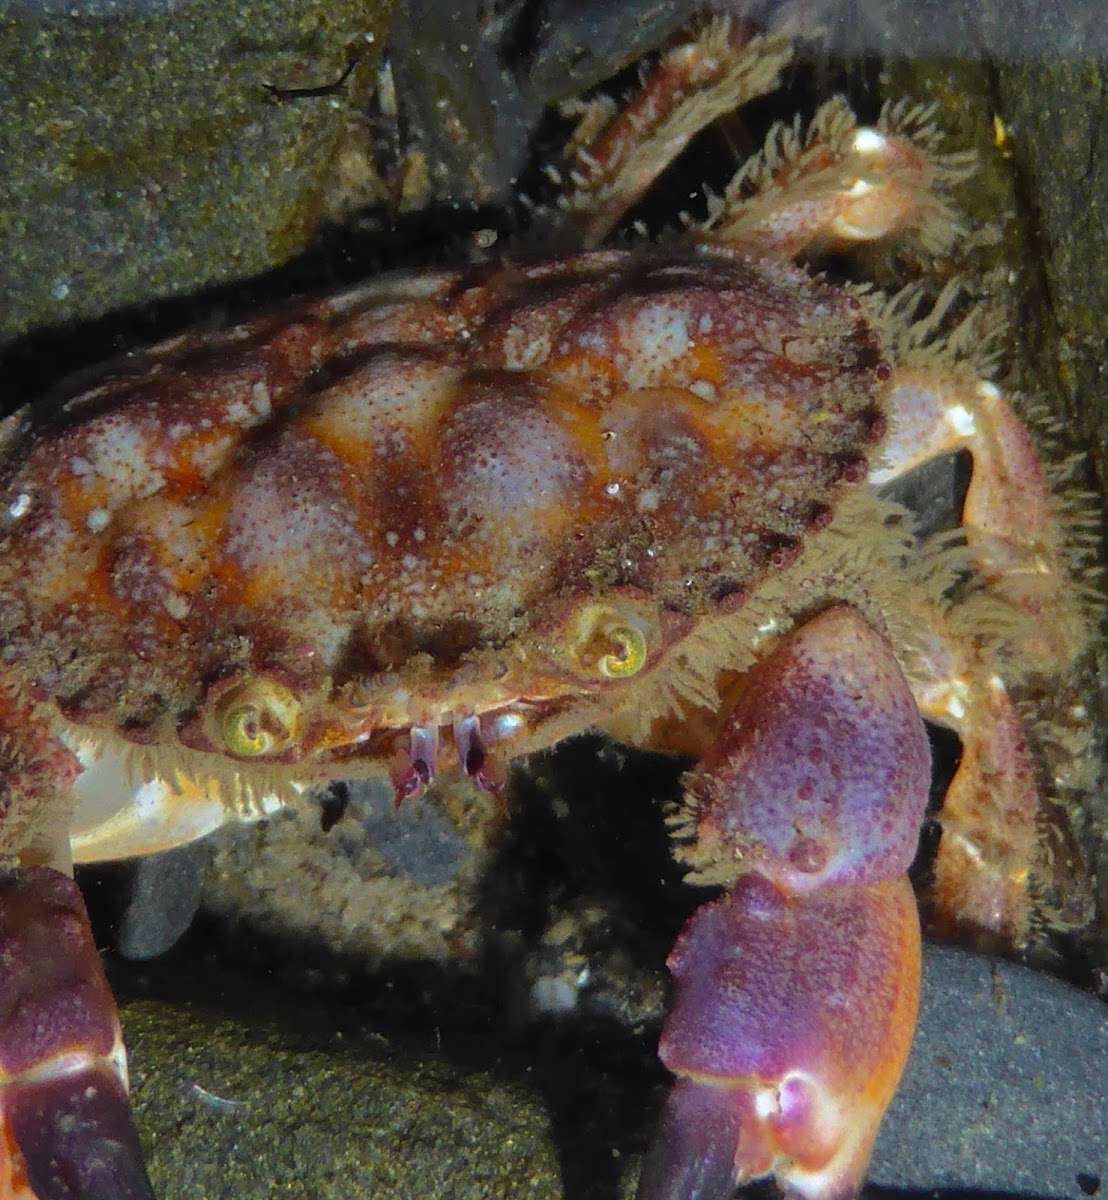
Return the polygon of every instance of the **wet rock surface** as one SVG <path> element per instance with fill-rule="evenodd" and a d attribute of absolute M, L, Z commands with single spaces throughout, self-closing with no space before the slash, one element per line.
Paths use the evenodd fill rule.
<path fill-rule="evenodd" d="M 208 843 L 201 841 L 130 862 L 124 870 L 129 877 L 122 890 L 127 897 L 117 918 L 116 949 L 124 958 L 139 961 L 154 958 L 168 951 L 189 928 L 198 908 L 209 855 Z"/>
<path fill-rule="evenodd" d="M 371 968 L 385 959 L 464 962 L 476 957 L 480 944 L 478 896 L 504 816 L 493 798 L 468 787 L 447 790 L 435 801 L 420 799 L 396 808 L 388 781 L 354 781 L 308 799 L 302 808 L 258 825 L 231 825 L 210 838 L 211 860 L 202 896 L 207 913 L 227 921 L 248 925 L 252 934 L 311 946 Z"/>
<path fill-rule="evenodd" d="M 1094 997 L 1041 973 L 955 949 L 932 946 L 926 950 L 920 1022 L 903 1081 L 878 1138 L 870 1179 L 878 1187 L 946 1192 L 970 1189 L 1058 1198 L 1088 1196 L 1094 1181 L 1108 1179 L 1108 1007 Z"/>
<path fill-rule="evenodd" d="M 0 158 L 4 165 L 4 194 L 0 202 L 1 343 L 31 328 L 91 317 L 148 299 L 188 294 L 210 285 L 267 271 L 303 248 L 318 222 L 321 197 L 350 104 L 364 103 L 388 21 L 391 4 L 338 3 L 312 9 L 284 0 L 262 0 L 229 6 L 206 0 L 167 4 L 135 2 L 120 6 L 20 4 L 0 12 Z M 265 85 L 304 87 L 334 80 L 351 51 L 363 57 L 343 92 L 274 105 Z"/>
<path fill-rule="evenodd" d="M 1100 498 L 1108 494 L 1108 380 L 1104 314 L 1108 309 L 1108 115 L 1108 51 L 1102 36 L 1099 45 L 1074 37 L 1074 55 L 1064 59 L 1046 55 L 999 63 L 995 78 L 996 97 L 1015 144 L 1016 177 L 1033 252 L 1028 258 L 1023 280 L 1020 322 L 1034 367 L 1033 390 L 1044 397 L 1063 428 L 1067 444 L 1088 454 L 1075 473 L 1075 485 Z M 1108 757 L 1108 640 L 1100 639 L 1087 674 L 1087 699 L 1099 725 L 1100 776 L 1077 823 L 1098 888 L 1098 922 L 1092 934 L 1092 958 L 1104 965 L 1102 994 L 1108 997 L 1108 836 L 1108 788 L 1104 784 Z M 1095 526 L 1101 567 L 1108 561 L 1103 501 L 1099 501 L 1102 520 Z M 1064 32 L 1071 28 L 1061 14 L 1042 18 Z M 1103 593 L 1103 575 L 1095 586 Z"/>
<path fill-rule="evenodd" d="M 134 1000 L 123 1007 L 137 1117 L 159 1196 L 231 1199 L 274 1196 L 490 1197 L 510 1195 L 590 1200 L 629 1198 L 666 1080 L 653 1058 L 654 1027 L 619 1032 L 596 1022 L 544 1022 L 524 1044 L 494 1021 L 488 1034 L 428 1029 L 419 1037 L 374 1025 L 354 1008 L 298 999 L 212 967 L 203 1000 L 182 1006 Z M 1108 1011 L 1093 997 L 1028 969 L 949 949 L 927 947 L 920 1027 L 902 1086 L 879 1137 L 866 1196 L 975 1192 L 1078 1200 L 1096 1193 L 1108 1176 L 1108 1131 L 1102 1118 L 1108 1098 Z"/>
<path fill-rule="evenodd" d="M 276 1196 L 349 1199 L 357 1196 L 490 1198 L 508 1196 L 544 1198 L 558 1196 L 558 1171 L 544 1110 L 523 1085 L 477 1065 L 467 1068 L 448 1058 L 403 1049 L 384 1036 L 350 1028 L 350 1015 L 312 1008 L 281 1009 L 255 993 L 253 1015 L 245 1020 L 239 1005 L 249 990 L 238 980 L 235 1005 L 240 1017 L 137 1001 L 124 1007 L 123 1017 L 131 1047 L 133 1105 L 149 1154 L 151 1180 L 161 1200 L 252 1200 Z"/>
<path fill-rule="evenodd" d="M 1102 315 L 1108 302 L 1108 153 L 1108 46 L 1098 8 L 1075 0 L 1045 8 L 1031 0 L 967 0 L 949 6 L 933 0 L 888 0 L 851 29 L 845 14 L 830 35 L 847 48 L 860 36 L 870 44 L 877 29 L 889 56 L 882 73 L 897 95 L 924 98 L 936 104 L 940 125 L 979 157 L 980 171 L 959 190 L 958 203 L 985 234 L 950 266 L 956 272 L 967 271 L 970 254 L 978 258 L 985 282 L 984 298 L 1007 308 L 1004 384 L 1027 396 L 1024 409 L 1037 412 L 1036 429 L 1052 443 L 1051 462 L 1074 456 L 1069 491 L 1088 496 L 1088 552 L 1081 581 L 1102 596 L 1105 581 L 1089 569 L 1107 562 L 1102 498 L 1108 486 L 1108 390 L 1105 386 L 1105 342 Z M 1108 994 L 1108 812 L 1106 730 L 1108 726 L 1108 641 L 1102 638 L 1093 647 L 1078 686 L 1099 732 L 1079 790 L 1083 795 L 1080 812 L 1070 803 L 1072 822 L 1097 889 L 1097 919 L 1087 933 L 1083 950 L 1101 969 L 1101 992 Z"/>

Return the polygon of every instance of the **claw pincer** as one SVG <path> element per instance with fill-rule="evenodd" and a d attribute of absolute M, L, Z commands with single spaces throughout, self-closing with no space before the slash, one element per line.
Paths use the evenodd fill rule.
<path fill-rule="evenodd" d="M 914 1030 L 920 975 L 920 936 L 915 901 L 906 875 L 929 794 L 930 758 L 926 731 L 890 646 L 854 609 L 832 608 L 792 632 L 749 676 L 722 733 L 687 780 L 694 864 L 715 871 L 729 857 L 735 885 L 729 895 L 700 909 L 685 926 L 667 963 L 676 981 L 674 1004 L 661 1035 L 660 1058 L 679 1077 L 664 1105 L 656 1141 L 644 1167 L 637 1200 L 721 1200 L 746 1181 L 773 1174 L 787 1195 L 823 1200 L 854 1195 L 860 1189 L 880 1120 L 899 1080 Z"/>
<path fill-rule="evenodd" d="M 72 879 L 48 867 L 17 868 L 0 875 L 0 1196 L 8 1200 L 146 1200 L 153 1198 L 128 1108 L 125 1061 L 118 1016 L 89 928 L 80 892 Z"/>

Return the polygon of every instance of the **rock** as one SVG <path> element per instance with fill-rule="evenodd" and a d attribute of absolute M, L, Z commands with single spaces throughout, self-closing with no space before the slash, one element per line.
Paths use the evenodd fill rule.
<path fill-rule="evenodd" d="M 1078 1200 L 1093 1194 L 1090 1181 L 1108 1177 L 1108 1007 L 1093 997 L 1039 972 L 950 948 L 931 946 L 926 949 L 920 1023 L 902 1084 L 881 1130 L 870 1175 L 877 1187 L 950 1192 L 976 1190 Z"/>
<path fill-rule="evenodd" d="M 335 1028 L 335 1012 L 297 1008 L 295 1028 L 286 1023 L 291 1016 L 255 995 L 250 1022 L 193 1008 L 172 1008 L 149 1001 L 133 1001 L 122 1009 L 132 1063 L 132 1093 L 137 1121 L 148 1151 L 151 1179 L 160 1200 L 268 1200 L 277 1195 L 293 1200 L 350 1200 L 355 1197 L 485 1200 L 507 1196 L 548 1200 L 560 1196 L 559 1174 L 543 1108 L 526 1089 L 486 1071 L 455 1066 L 448 1057 L 408 1053 L 383 1036 Z"/>
<path fill-rule="evenodd" d="M 391 784 L 377 780 L 345 783 L 341 809 L 325 820 L 318 799 L 306 798 L 303 806 L 256 825 L 229 825 L 208 839 L 212 855 L 202 898 L 203 909 L 226 923 L 248 926 L 247 939 L 260 935 L 280 942 L 307 945 L 372 969 L 384 959 L 430 962 L 472 959 L 479 951 L 481 932 L 477 905 L 496 834 L 504 822 L 495 800 L 463 783 L 434 800 L 419 799 L 394 808 Z"/>
<path fill-rule="evenodd" d="M 350 106 L 366 100 L 391 9 L 389 0 L 367 5 L 348 0 L 310 9 L 292 0 L 259 0 L 230 6 L 211 0 L 133 4 L 20 4 L 0 12 L 0 159 L 4 164 L 4 194 L 0 204 L 0 270 L 4 301 L 0 317 L 0 343 L 30 328 L 91 317 L 150 298 L 188 294 L 206 286 L 267 271 L 302 248 L 316 226 L 323 191 Z M 362 54 L 358 68 L 338 95 L 273 104 L 265 84 L 303 87 L 331 81 L 340 74 L 350 49 Z"/>
<path fill-rule="evenodd" d="M 1088 456 L 1076 466 L 1073 486 L 1103 498 L 1108 490 L 1108 392 L 1106 372 L 1104 315 L 1108 308 L 1108 181 L 1108 49 L 1102 12 L 1094 5 L 1039 6 L 1032 0 L 1013 0 L 1007 7 L 1000 5 L 985 33 L 986 39 L 1001 22 L 1033 28 L 1061 52 L 999 61 L 995 73 L 996 103 L 1011 142 L 1029 253 L 1020 283 L 1027 328 L 1025 348 L 1033 360 L 1036 389 L 1060 424 L 1064 444 Z M 1099 890 L 1092 957 L 1101 964 L 1103 986 L 1108 996 L 1108 796 L 1105 785 L 1104 731 L 1108 728 L 1108 641 L 1101 638 L 1083 682 L 1100 734 L 1100 780 L 1090 788 L 1077 828 Z M 1094 559 L 1104 564 L 1104 500 L 1099 498 L 1099 520 L 1089 500 Z M 1103 601 L 1104 576 L 1086 579 Z M 1090 37 L 1089 22 L 1096 22 L 1097 33 Z"/>
<path fill-rule="evenodd" d="M 116 950 L 127 959 L 144 961 L 165 953 L 188 929 L 199 905 L 202 885 L 208 858 L 208 845 L 202 840 L 128 863 L 129 885 L 126 903 L 119 917 Z"/>
<path fill-rule="evenodd" d="M 427 1029 L 418 1045 L 410 1035 L 375 1032 L 349 1008 L 267 993 L 244 977 L 205 969 L 202 992 L 185 1007 L 134 999 L 123 1006 L 136 1112 L 157 1193 L 164 1200 L 356 1197 L 515 1197 L 630 1200 L 642 1150 L 667 1081 L 653 1058 L 654 1032 L 640 1032 L 631 1048 L 611 1028 L 556 1026 L 562 1032 L 521 1052 L 494 1029 L 492 1037 Z M 919 1030 L 902 1085 L 878 1139 L 866 1198 L 924 1192 L 1005 1194 L 1085 1200 L 1107 1175 L 1108 1009 L 1096 999 L 1038 972 L 957 950 L 928 946 Z"/>

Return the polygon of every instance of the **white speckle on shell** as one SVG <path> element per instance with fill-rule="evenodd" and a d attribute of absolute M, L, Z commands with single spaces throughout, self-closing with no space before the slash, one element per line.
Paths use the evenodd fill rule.
<path fill-rule="evenodd" d="M 672 368 L 673 364 L 688 355 L 690 344 L 687 312 L 674 303 L 658 302 L 645 307 L 635 315 L 630 323 L 627 340 L 633 351 L 625 371 L 627 384 L 632 388 L 651 387 Z"/>
<path fill-rule="evenodd" d="M 546 361 L 551 351 L 551 339 L 549 334 L 536 336 L 534 330 L 514 326 L 508 333 L 504 342 L 504 364 L 510 370 L 524 370 L 533 368 Z"/>
<path fill-rule="evenodd" d="M 258 381 L 253 385 L 252 394 L 253 408 L 258 417 L 263 419 L 269 416 L 272 410 L 271 396 L 266 381 Z"/>
<path fill-rule="evenodd" d="M 716 400 L 718 395 L 718 389 L 710 382 L 706 380 L 693 380 L 688 386 L 688 390 L 699 398 L 706 401 L 711 402 Z"/>
<path fill-rule="evenodd" d="M 189 611 L 189 605 L 187 600 L 181 593 L 171 592 L 164 597 L 164 606 L 169 615 L 178 620 L 184 620 Z"/>

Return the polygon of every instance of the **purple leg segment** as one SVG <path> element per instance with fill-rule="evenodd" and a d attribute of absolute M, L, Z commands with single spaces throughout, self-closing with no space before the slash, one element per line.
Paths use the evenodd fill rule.
<path fill-rule="evenodd" d="M 48 867 L 9 870 L 0 877 L 0 1199 L 18 1200 L 154 1200 L 127 1104 L 126 1067 L 118 1016 L 93 940 L 80 892 L 70 878 Z"/>

